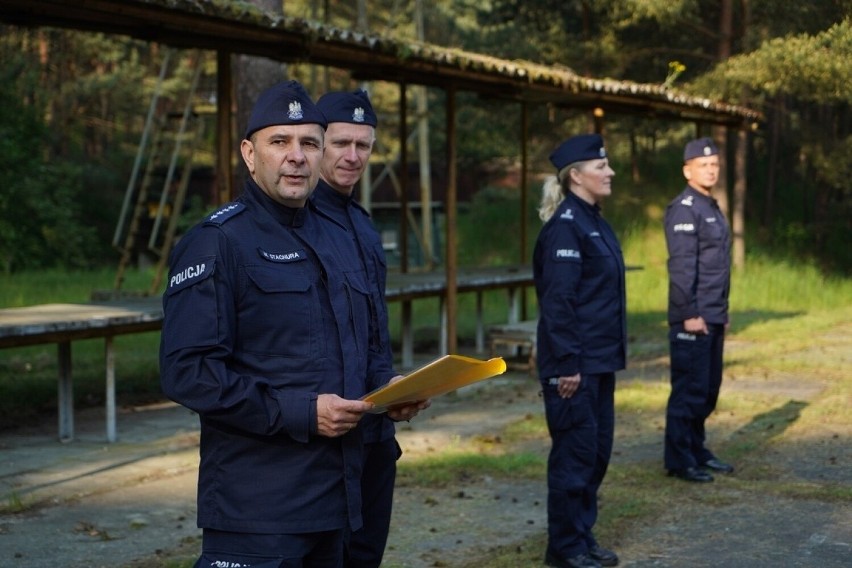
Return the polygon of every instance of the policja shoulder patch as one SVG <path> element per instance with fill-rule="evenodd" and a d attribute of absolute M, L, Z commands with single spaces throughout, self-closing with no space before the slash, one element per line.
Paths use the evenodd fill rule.
<path fill-rule="evenodd" d="M 204 280 L 213 274 L 215 266 L 215 256 L 208 256 L 197 260 L 187 262 L 175 268 L 175 271 L 169 275 L 169 281 L 166 293 L 170 295 Z"/>

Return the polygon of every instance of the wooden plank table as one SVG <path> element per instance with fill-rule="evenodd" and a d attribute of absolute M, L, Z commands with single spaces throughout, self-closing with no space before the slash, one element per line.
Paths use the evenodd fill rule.
<path fill-rule="evenodd" d="M 159 330 L 162 325 L 163 315 L 160 298 L 144 298 L 118 302 L 83 304 L 48 304 L 17 308 L 0 309 L 0 348 L 18 347 L 56 342 L 58 349 L 58 419 L 59 437 L 61 441 L 71 441 L 74 435 L 73 388 L 71 358 L 71 341 L 103 337 L 105 341 L 106 391 L 106 437 L 109 442 L 116 441 L 115 372 L 115 359 L 113 349 L 113 337 L 117 335 Z"/>
<path fill-rule="evenodd" d="M 56 343 L 58 348 L 58 420 L 60 441 L 71 441 L 74 435 L 73 391 L 71 356 L 71 342 L 82 339 L 105 338 L 105 381 L 106 437 L 109 442 L 117 440 L 115 389 L 115 359 L 112 340 L 114 336 L 162 329 L 163 314 L 160 296 L 153 296 L 80 304 L 48 304 L 17 308 L 0 309 L 0 348 L 7 348 Z M 444 272 L 388 274 L 386 293 L 388 302 L 402 302 L 401 364 L 404 369 L 413 368 L 413 348 L 412 301 L 422 298 L 439 298 L 441 325 L 440 335 L 441 355 L 447 352 L 446 276 Z M 457 286 L 459 293 L 476 292 L 476 343 L 478 352 L 484 352 L 485 334 L 483 319 L 483 293 L 488 290 L 507 289 L 509 293 L 509 323 L 518 322 L 521 306 L 521 292 L 524 286 L 533 285 L 531 269 L 528 265 L 478 269 L 460 269 Z"/>
<path fill-rule="evenodd" d="M 411 301 L 419 298 L 438 297 L 440 304 L 440 355 L 448 353 L 446 293 L 447 289 L 445 272 L 432 272 L 417 273 L 389 273 L 387 278 L 386 297 L 388 302 L 397 301 L 402 302 L 401 325 L 401 365 L 403 369 L 413 368 L 413 334 Z M 483 320 L 483 293 L 489 290 L 506 289 L 509 295 L 508 323 L 515 323 L 521 319 L 522 293 L 525 287 L 534 285 L 531 265 L 512 265 L 497 267 L 475 268 L 459 268 L 457 282 L 457 293 L 476 292 L 476 352 L 482 354 L 485 350 L 485 328 Z"/>

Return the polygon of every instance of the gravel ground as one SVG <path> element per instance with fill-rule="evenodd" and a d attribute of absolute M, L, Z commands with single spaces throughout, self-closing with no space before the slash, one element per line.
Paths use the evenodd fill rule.
<path fill-rule="evenodd" d="M 197 458 L 197 420 L 188 410 L 167 403 L 120 410 L 118 444 L 105 444 L 101 409 L 77 412 L 77 440 L 67 444 L 57 443 L 52 419 L 42 427 L 0 433 L 0 487 L 6 512 L 0 514 L 0 564 L 35 568 L 164 567 L 161 559 L 191 556 L 197 548 L 199 531 L 195 526 L 195 489 Z M 767 432 L 764 447 L 740 463 L 733 478 L 719 477 L 725 497 L 706 502 L 702 487 L 681 482 L 684 506 L 632 526 L 614 543 L 626 567 L 844 567 L 852 565 L 852 511 L 846 501 L 768 496 L 750 481 L 750 472 L 769 467 L 780 483 L 791 482 L 847 488 L 852 485 L 852 428 L 848 419 L 839 424 L 824 423 L 820 431 L 797 432 L 795 419 L 824 386 L 817 381 L 802 381 L 793 376 L 727 378 L 721 396 L 765 396 L 773 412 L 789 421 L 785 432 Z M 403 568 L 470 565 L 496 547 L 522 547 L 546 533 L 545 480 L 511 481 L 485 477 L 467 480 L 452 488 L 427 490 L 401 485 L 397 488 L 392 528 L 384 567 Z M 542 412 L 537 383 L 524 373 L 513 372 L 435 400 L 433 406 L 410 424 L 399 425 L 398 436 L 406 460 L 474 438 L 487 440 L 508 423 Z M 633 416 L 631 420 L 619 419 L 613 466 L 638 463 L 662 470 L 662 416 Z M 711 418 L 709 435 L 716 440 L 732 439 L 754 425 L 753 419 L 720 413 Z M 663 361 L 651 361 L 619 376 L 623 385 L 657 376 Z M 547 454 L 547 440 L 535 440 L 524 450 Z M 837 356 L 852 363 L 848 333 Z"/>

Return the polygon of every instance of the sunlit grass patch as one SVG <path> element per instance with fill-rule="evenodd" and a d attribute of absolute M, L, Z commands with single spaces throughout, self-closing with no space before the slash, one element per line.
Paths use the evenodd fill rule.
<path fill-rule="evenodd" d="M 512 478 L 532 478 L 541 477 L 545 474 L 546 462 L 542 457 L 527 453 L 518 453 L 499 455 L 486 455 L 468 452 L 447 452 L 440 455 L 432 455 L 398 464 L 397 483 L 402 486 L 413 485 L 425 487 L 445 487 L 457 482 L 474 479 L 484 476 Z"/>
<path fill-rule="evenodd" d="M 523 419 L 515 421 L 506 425 L 503 436 L 506 442 L 510 443 L 533 439 L 540 439 L 548 437 L 546 421 L 543 408 L 540 414 L 528 414 Z"/>
<path fill-rule="evenodd" d="M 668 397 L 670 389 L 668 382 L 625 381 L 617 384 L 615 396 L 616 414 L 624 412 L 648 412 L 664 410 Z"/>
<path fill-rule="evenodd" d="M 766 487 L 762 488 L 768 493 L 775 494 L 781 497 L 797 499 L 815 500 L 829 502 L 845 502 L 852 503 L 852 486 L 844 483 L 822 483 L 788 482 L 781 483 L 775 482 L 767 482 Z"/>

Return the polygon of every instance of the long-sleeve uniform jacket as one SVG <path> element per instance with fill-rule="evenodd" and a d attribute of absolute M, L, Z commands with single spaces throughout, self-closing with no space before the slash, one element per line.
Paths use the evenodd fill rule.
<path fill-rule="evenodd" d="M 609 225 L 601 216 L 599 207 L 591 205 L 569 192 L 554 214 L 543 226 L 536 243 L 533 259 L 533 268 L 539 305 L 539 315 L 537 343 L 537 363 L 540 380 L 544 382 L 554 377 L 574 375 L 578 373 L 606 373 L 625 369 L 627 349 L 625 271 L 622 253 L 616 237 Z"/>
<path fill-rule="evenodd" d="M 715 199 L 702 193 L 688 185 L 668 206 L 663 220 L 668 250 L 669 293 L 668 320 L 671 325 L 681 324 L 686 320 L 700 316 L 709 324 L 725 324 L 728 320 L 728 300 L 730 288 L 730 235 L 727 223 Z"/>
<path fill-rule="evenodd" d="M 380 234 L 371 220 L 368 212 L 351 196 L 343 195 L 321 179 L 310 199 L 317 203 L 318 208 L 332 217 L 347 229 L 357 248 L 366 271 L 371 293 L 371 308 L 379 327 L 378 342 L 375 346 L 376 351 L 370 358 L 371 365 L 368 371 L 368 392 L 384 385 L 393 377 L 397 375 L 393 368 L 393 357 L 388 326 L 388 315 L 385 291 L 387 272 L 387 263 Z M 394 436 L 395 430 L 393 422 L 384 415 L 365 415 L 359 423 L 365 443 L 376 442 L 386 440 Z"/>
<path fill-rule="evenodd" d="M 170 259 L 170 278 L 164 297 L 165 316 L 160 353 L 162 388 L 170 398 L 199 413 L 201 425 L 200 466 L 198 488 L 198 526 L 225 531 L 274 534 L 314 532 L 361 526 L 360 499 L 361 441 L 359 428 L 339 438 L 317 436 L 317 394 L 333 393 L 350 400 L 365 395 L 370 344 L 378 341 L 365 275 L 345 231 L 329 218 L 324 220 L 311 204 L 294 210 L 273 202 L 250 179 L 241 198 L 217 211 L 181 238 Z"/>

